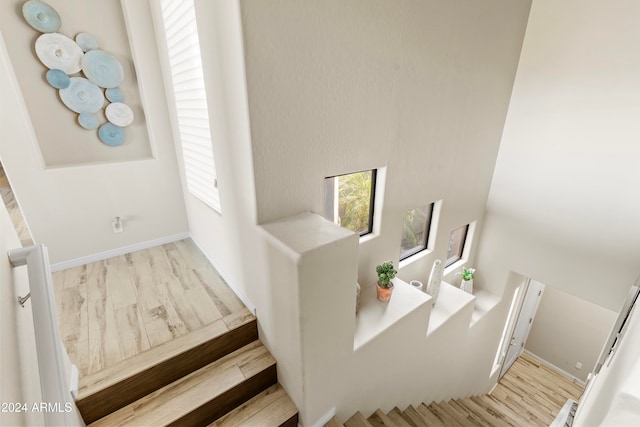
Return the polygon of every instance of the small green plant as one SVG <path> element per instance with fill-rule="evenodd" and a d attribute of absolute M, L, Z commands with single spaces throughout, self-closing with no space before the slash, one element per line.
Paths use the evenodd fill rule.
<path fill-rule="evenodd" d="M 394 269 L 392 261 L 388 261 L 376 266 L 376 271 L 378 275 L 378 282 L 381 288 L 388 288 L 392 287 L 391 280 L 397 275 L 397 270 Z"/>
<path fill-rule="evenodd" d="M 465 266 L 462 270 L 461 275 L 464 281 L 472 280 L 474 277 L 475 269 L 471 268 L 467 268 Z"/>

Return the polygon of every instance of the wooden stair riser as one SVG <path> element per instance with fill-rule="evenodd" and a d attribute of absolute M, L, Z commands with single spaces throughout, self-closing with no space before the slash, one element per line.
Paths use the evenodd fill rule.
<path fill-rule="evenodd" d="M 277 382 L 277 377 L 276 366 L 274 365 L 260 372 L 219 396 L 215 398 L 179 419 L 169 424 L 170 427 L 195 426 L 207 425 L 229 412 L 246 401 L 253 396 L 265 390 Z"/>
<path fill-rule="evenodd" d="M 213 339 L 190 349 L 178 355 L 144 370 L 104 389 L 80 399 L 76 402 L 85 422 L 89 424 L 189 374 L 258 339 L 256 319 Z"/>

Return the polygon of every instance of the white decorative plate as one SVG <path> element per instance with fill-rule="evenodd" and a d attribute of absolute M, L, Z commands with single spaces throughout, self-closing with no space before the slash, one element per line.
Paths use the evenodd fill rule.
<path fill-rule="evenodd" d="M 82 58 L 82 69 L 86 77 L 91 81 L 97 85 L 104 88 L 111 88 L 118 87 L 122 81 L 124 76 L 123 68 L 119 61 L 111 55 L 101 50 L 89 50 Z"/>
<path fill-rule="evenodd" d="M 70 78 L 70 85 L 65 89 L 61 89 L 59 92 L 62 102 L 71 110 L 78 113 L 96 113 L 103 108 L 105 100 L 102 90 L 85 78 L 77 77 Z"/>
<path fill-rule="evenodd" d="M 57 32 L 61 25 L 61 21 L 59 15 L 56 10 L 46 3 L 41 1 L 29 0 L 23 4 L 22 11 L 25 20 L 35 29 L 43 33 L 50 33 Z"/>
<path fill-rule="evenodd" d="M 36 54 L 42 63 L 49 69 L 59 69 L 68 74 L 75 74 L 81 70 L 81 60 L 84 54 L 82 50 L 73 40 L 62 34 L 56 33 L 45 33 L 38 37 L 35 43 L 35 48 Z"/>
<path fill-rule="evenodd" d="M 105 110 L 105 114 L 107 119 L 116 126 L 123 127 L 129 126 L 133 122 L 134 116 L 133 112 L 129 106 L 123 103 L 116 102 L 108 105 Z"/>

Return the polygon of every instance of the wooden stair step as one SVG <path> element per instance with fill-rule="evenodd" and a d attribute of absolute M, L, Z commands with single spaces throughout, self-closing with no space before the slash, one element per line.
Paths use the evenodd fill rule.
<path fill-rule="evenodd" d="M 498 427 L 507 427 L 510 425 L 506 423 L 500 418 L 495 416 L 489 412 L 483 407 L 479 405 L 470 398 L 466 398 L 468 399 L 459 400 L 459 402 L 463 407 L 467 408 L 472 415 L 478 419 L 482 420 L 490 425 Z"/>
<path fill-rule="evenodd" d="M 502 421 L 495 424 L 502 425 L 508 425 L 506 426 L 514 425 L 515 420 L 511 420 L 510 418 L 506 416 L 504 410 L 496 405 L 488 396 L 477 396 L 469 398 L 474 402 L 480 407 L 484 408 L 484 410 L 490 414 L 495 419 L 497 419 Z"/>
<path fill-rule="evenodd" d="M 220 319 L 189 334 L 170 341 L 127 359 L 115 365 L 80 379 L 78 398 L 76 403 L 86 423 L 91 423 L 153 392 L 258 339 L 256 318 L 246 309 L 230 320 Z"/>
<path fill-rule="evenodd" d="M 407 421 L 402 413 L 399 409 L 400 408 L 394 407 L 387 415 L 392 422 L 393 422 L 396 427 L 413 427 L 411 423 Z"/>
<path fill-rule="evenodd" d="M 462 427 L 473 425 L 468 419 L 468 414 L 465 412 L 460 412 L 458 408 L 454 407 L 449 403 L 444 401 L 436 404 L 438 408 L 439 408 L 450 417 L 453 419 L 456 424 Z"/>
<path fill-rule="evenodd" d="M 142 426 L 181 425 L 207 425 L 229 412 L 247 400 L 248 396 L 254 396 L 276 383 L 276 361 L 262 344 L 257 340 L 180 379 L 94 422 L 91 426 L 108 426 L 123 425 Z"/>
<path fill-rule="evenodd" d="M 395 427 L 395 425 L 391 419 L 379 409 L 367 418 L 367 419 L 373 427 Z"/>
<path fill-rule="evenodd" d="M 487 422 L 481 418 L 477 416 L 462 405 L 461 405 L 459 400 L 451 400 L 447 402 L 449 405 L 458 411 L 468 424 L 472 426 L 482 427 L 487 425 Z"/>
<path fill-rule="evenodd" d="M 422 417 L 422 415 L 416 410 L 417 409 L 410 404 L 403 412 L 406 419 L 410 419 L 411 424 L 416 427 L 429 427 L 426 419 Z"/>
<path fill-rule="evenodd" d="M 352 416 L 344 423 L 345 427 L 372 427 L 372 426 L 367 419 L 362 413 L 358 411 Z"/>
<path fill-rule="evenodd" d="M 458 421 L 456 416 L 452 416 L 442 409 L 437 403 L 433 402 L 427 406 L 430 411 L 436 415 L 441 421 L 444 426 L 449 427 L 464 427 L 462 423 Z"/>
<path fill-rule="evenodd" d="M 275 384 L 209 425 L 211 427 L 242 427 L 261 426 L 296 427 L 298 423 L 298 410 L 286 392 L 279 384 Z M 342 424 L 335 424 L 335 426 L 342 426 Z"/>
<path fill-rule="evenodd" d="M 444 422 L 431 411 L 428 406 L 424 404 L 419 405 L 416 409 L 422 416 L 426 421 L 429 426 L 438 427 L 443 427 L 445 426 Z"/>
<path fill-rule="evenodd" d="M 324 427 L 346 427 L 342 423 L 338 421 L 338 420 L 334 415 L 325 425 L 324 423 Z"/>

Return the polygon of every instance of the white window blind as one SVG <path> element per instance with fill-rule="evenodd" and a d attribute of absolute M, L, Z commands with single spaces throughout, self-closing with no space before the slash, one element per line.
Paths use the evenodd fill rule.
<path fill-rule="evenodd" d="M 161 0 L 162 18 L 169 62 L 178 131 L 180 136 L 187 187 L 189 192 L 217 211 L 221 211 L 217 185 L 216 172 L 210 132 L 207 103 L 202 69 L 201 54 L 197 30 L 195 12 L 193 0 Z"/>

